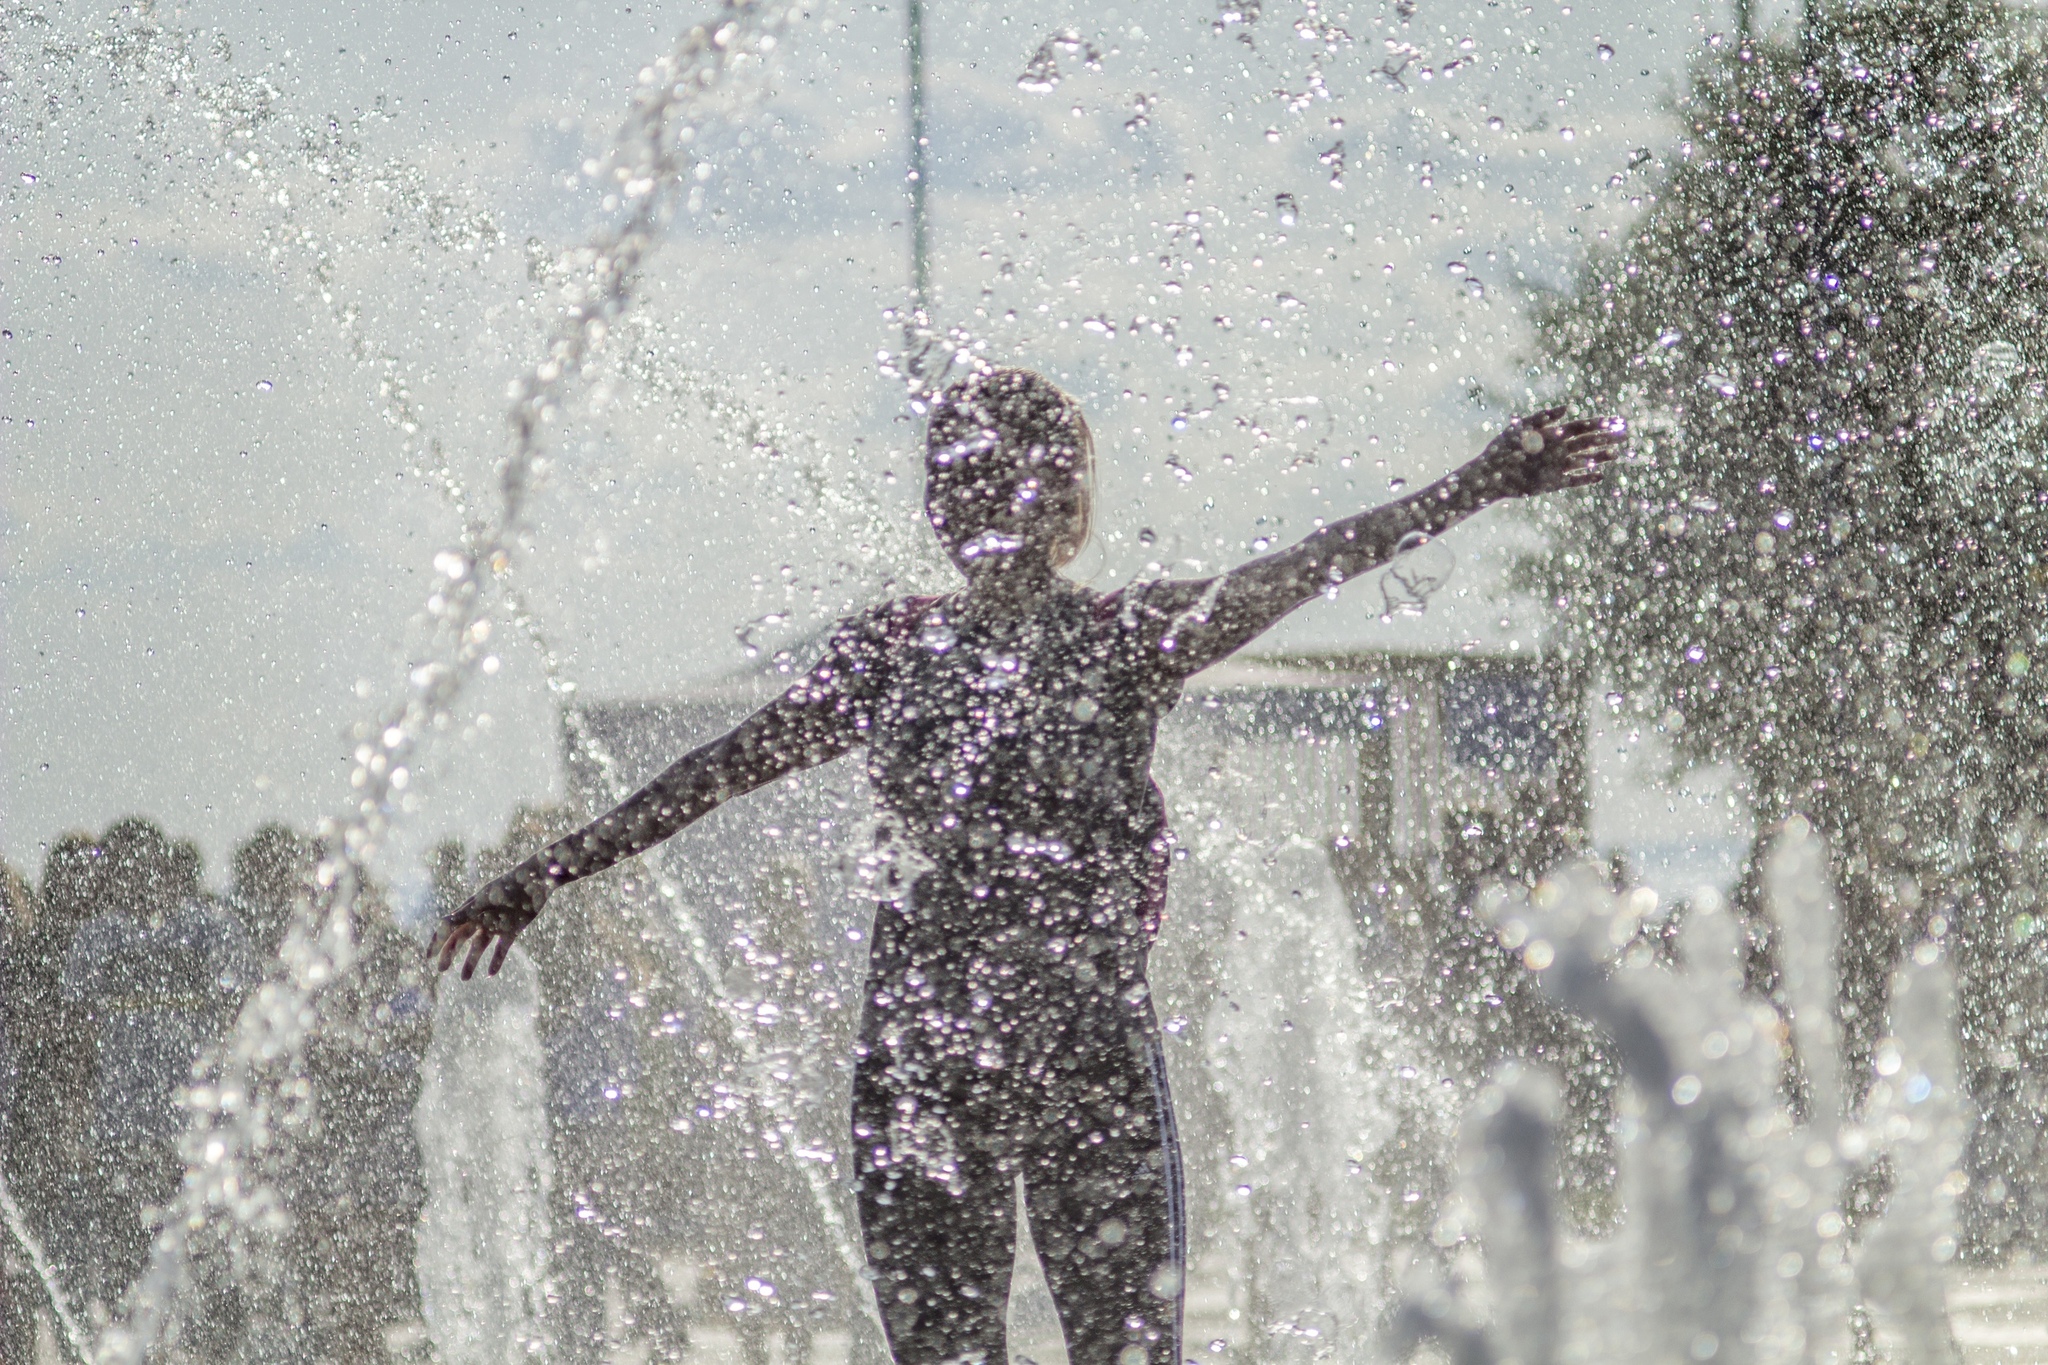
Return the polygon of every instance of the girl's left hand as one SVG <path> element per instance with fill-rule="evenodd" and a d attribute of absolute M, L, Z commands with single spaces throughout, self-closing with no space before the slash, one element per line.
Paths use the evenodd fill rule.
<path fill-rule="evenodd" d="M 1565 421 L 1561 405 L 1517 419 L 1489 444 L 1470 468 L 1480 490 L 1495 499 L 1532 496 L 1600 482 L 1603 465 L 1621 456 L 1626 446 L 1626 429 L 1620 419 L 1606 417 Z"/>

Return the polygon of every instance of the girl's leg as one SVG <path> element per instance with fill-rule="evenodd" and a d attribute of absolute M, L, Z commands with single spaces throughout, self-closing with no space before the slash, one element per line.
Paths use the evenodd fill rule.
<path fill-rule="evenodd" d="M 890 1066 L 885 1052 L 876 1047 L 862 1058 L 856 1070 L 853 1109 L 857 1200 L 867 1259 L 892 1356 L 898 1365 L 1007 1365 L 1006 1307 L 1015 1253 L 1014 1168 L 1002 1166 L 957 1109 L 965 1095 L 949 1095 L 942 1079 L 949 1067 L 918 1068 L 921 1079 L 913 1084 Z"/>
<path fill-rule="evenodd" d="M 1040 1122 L 1026 1169 L 1026 1205 L 1035 1243 L 1064 1329 L 1071 1365 L 1180 1365 L 1186 1249 L 1181 1159 L 1158 1032 L 1147 1007 L 1141 1022 L 1126 1014 L 1106 1023 L 1100 1043 L 1084 1048 L 1080 1067 L 1061 1083 Z"/>

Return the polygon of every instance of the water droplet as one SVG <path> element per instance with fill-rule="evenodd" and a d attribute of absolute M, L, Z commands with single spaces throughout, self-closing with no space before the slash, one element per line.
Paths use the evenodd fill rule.
<path fill-rule="evenodd" d="M 1502 118 L 1498 116 L 1492 116 L 1487 121 L 1487 126 L 1490 131 L 1501 131 L 1504 126 L 1504 122 Z"/>
<path fill-rule="evenodd" d="M 2011 341 L 2001 339 L 1983 343 L 1972 354 L 1970 368 L 1972 378 L 1981 384 L 2000 387 L 2026 368 L 2024 355 L 2019 346 Z"/>
<path fill-rule="evenodd" d="M 1292 193 L 1283 191 L 1275 195 L 1275 209 L 1279 222 L 1284 226 L 1294 226 L 1297 221 L 1297 205 L 1295 197 Z"/>
<path fill-rule="evenodd" d="M 1574 141 L 1576 136 L 1575 129 L 1569 126 L 1565 126 L 1560 129 L 1560 136 L 1564 141 L 1569 142 Z"/>
<path fill-rule="evenodd" d="M 1615 54 L 1612 46 L 1604 43 L 1596 45 L 1596 55 L 1599 61 L 1604 62 L 1611 61 Z"/>
<path fill-rule="evenodd" d="M 21 174 L 21 180 L 24 185 L 33 185 L 37 183 L 37 176 L 29 172 L 23 171 Z"/>
<path fill-rule="evenodd" d="M 1454 260 L 1446 264 L 1446 270 L 1453 275 L 1462 277 L 1467 274 L 1469 268 L 1466 263 L 1460 260 Z"/>
<path fill-rule="evenodd" d="M 1092 43 L 1087 43 L 1075 29 L 1065 29 L 1046 39 L 1034 54 L 1017 83 L 1020 88 L 1033 93 L 1045 93 L 1056 87 L 1062 78 L 1057 64 L 1060 54 L 1081 56 L 1083 66 L 1092 71 L 1101 70 L 1101 54 Z"/>
<path fill-rule="evenodd" d="M 1701 385 L 1725 397 L 1732 397 L 1737 393 L 1738 387 L 1735 382 L 1725 375 L 1714 372 L 1709 372 L 1701 377 Z"/>
<path fill-rule="evenodd" d="M 1421 616 L 1430 606 L 1430 598 L 1447 582 L 1458 564 L 1447 543 L 1412 529 L 1402 537 L 1394 558 L 1380 577 L 1380 595 L 1386 604 L 1385 616 Z"/>
<path fill-rule="evenodd" d="M 257 386 L 258 392 L 271 392 L 273 388 L 273 382 L 267 379 L 258 382 Z"/>
<path fill-rule="evenodd" d="M 1330 186 L 1335 189 L 1342 189 L 1345 166 L 1345 142 L 1339 139 L 1333 146 L 1318 154 L 1318 162 L 1330 169 Z M 1337 125 L 1341 127 L 1341 121 L 1334 121 Z"/>

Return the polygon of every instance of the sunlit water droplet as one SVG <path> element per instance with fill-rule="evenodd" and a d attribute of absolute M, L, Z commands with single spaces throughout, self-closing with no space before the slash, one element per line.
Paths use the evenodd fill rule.
<path fill-rule="evenodd" d="M 1062 78 L 1058 63 L 1061 56 L 1080 56 L 1084 67 L 1092 71 L 1101 70 L 1101 52 L 1073 29 L 1065 29 L 1045 40 L 1033 55 L 1017 82 L 1020 88 L 1032 93 L 1046 93 L 1058 86 Z"/>
<path fill-rule="evenodd" d="M 1380 577 L 1385 608 L 1384 617 L 1423 615 L 1432 595 L 1446 584 L 1455 570 L 1455 557 L 1443 540 L 1412 531 L 1400 541 L 1396 555 Z"/>
<path fill-rule="evenodd" d="M 2008 340 L 1999 339 L 1981 344 L 1972 354 L 1970 368 L 1973 380 L 1987 386 L 2001 386 L 2025 369 L 2025 357 L 2019 346 Z"/>

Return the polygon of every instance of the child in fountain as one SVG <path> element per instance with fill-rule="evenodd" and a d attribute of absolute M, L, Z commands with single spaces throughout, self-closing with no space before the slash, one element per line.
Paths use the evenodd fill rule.
<path fill-rule="evenodd" d="M 1184 1238 L 1180 1160 L 1145 962 L 1164 907 L 1169 842 L 1163 798 L 1149 772 L 1158 724 L 1190 676 L 1243 646 L 1302 604 L 1391 559 L 1408 535 L 1436 535 L 1493 502 L 1594 483 L 1623 442 L 1617 423 L 1563 420 L 1558 408 L 1516 422 L 1457 472 L 1397 502 L 1329 524 L 1295 545 L 1208 580 L 1148 582 L 1101 594 L 1059 576 L 1089 535 L 1093 440 L 1077 404 L 1048 380 L 1029 371 L 995 368 L 954 383 L 934 404 L 927 438 L 927 517 L 967 584 L 950 595 L 893 600 L 847 619 L 803 679 L 726 735 L 685 756 L 623 804 L 487 885 L 442 923 L 434 944 L 443 970 L 466 948 L 465 978 L 495 943 L 491 972 L 555 889 L 653 847 L 728 799 L 862 746 L 884 830 L 912 872 L 898 899 L 877 906 L 853 1090 L 854 1160 L 863 1237 L 891 1349 L 901 1365 L 1006 1361 L 1005 1316 L 1015 1237 L 1013 1181 L 1022 1174 L 1032 1231 L 1075 1365 L 1179 1365 Z"/>

